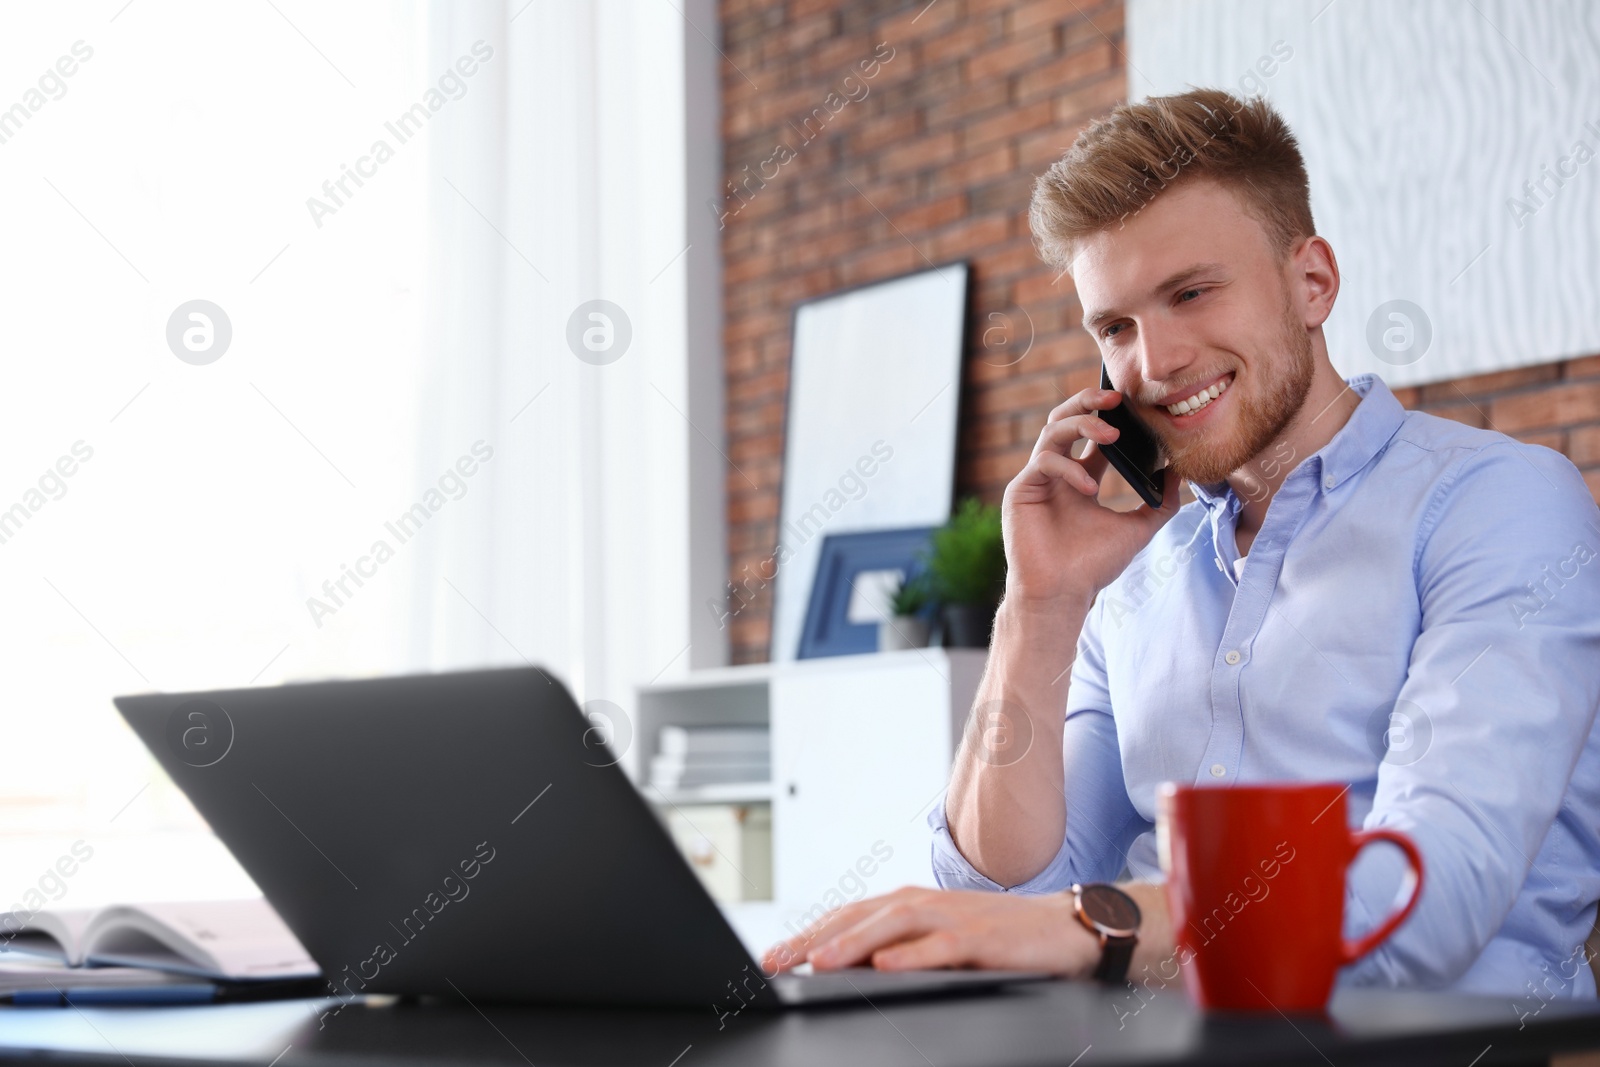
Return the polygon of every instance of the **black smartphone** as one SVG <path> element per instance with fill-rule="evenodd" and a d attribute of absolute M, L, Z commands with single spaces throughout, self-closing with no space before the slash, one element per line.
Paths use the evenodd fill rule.
<path fill-rule="evenodd" d="M 1161 461 L 1160 450 L 1152 433 L 1132 411 L 1126 395 L 1117 407 L 1097 411 L 1098 416 L 1120 431 L 1117 440 L 1108 444 L 1097 443 L 1109 462 L 1128 482 L 1149 507 L 1159 509 L 1163 502 L 1166 469 L 1157 467 Z M 1103 361 L 1099 388 L 1107 390 L 1115 390 Z"/>

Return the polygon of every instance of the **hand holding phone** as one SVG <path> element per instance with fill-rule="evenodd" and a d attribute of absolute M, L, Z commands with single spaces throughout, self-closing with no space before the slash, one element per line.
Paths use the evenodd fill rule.
<path fill-rule="evenodd" d="M 1045 617 L 1055 617 L 1065 606 L 1091 603 L 1095 594 L 1121 574 L 1131 560 L 1178 510 L 1177 481 L 1154 469 L 1160 455 L 1152 437 L 1130 451 L 1120 445 L 1125 432 L 1109 417 L 1123 408 L 1126 400 L 1111 388 L 1085 388 L 1053 408 L 1026 467 L 1007 485 L 1002 511 L 1007 562 L 1007 600 Z M 1106 506 L 1097 499 L 1102 481 L 1120 451 L 1137 486 L 1161 493 L 1154 505 L 1125 510 Z M 1151 477 L 1138 477 L 1143 468 L 1132 461 L 1142 452 Z M 1090 444 L 1080 457 L 1073 456 L 1077 444 Z"/>
<path fill-rule="evenodd" d="M 1099 417 L 1120 432 L 1115 442 L 1098 444 L 1108 461 L 1134 489 L 1145 503 L 1156 509 L 1161 508 L 1164 494 L 1166 470 L 1158 466 L 1161 461 L 1159 448 L 1153 434 L 1133 412 L 1126 394 L 1119 405 L 1099 412 Z M 1100 388 L 1116 391 L 1102 360 Z"/>

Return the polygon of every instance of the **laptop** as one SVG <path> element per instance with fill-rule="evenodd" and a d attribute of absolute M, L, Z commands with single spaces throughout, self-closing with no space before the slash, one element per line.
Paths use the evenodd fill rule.
<path fill-rule="evenodd" d="M 532 1003 L 686 1006 L 728 1011 L 984 990 L 1050 975 L 978 970 L 879 972 L 869 969 L 768 976 L 751 956 L 649 806 L 619 767 L 584 743 L 591 725 L 560 681 L 542 669 L 529 667 L 194 693 L 120 696 L 113 703 L 319 965 L 336 994 L 387 993 Z"/>

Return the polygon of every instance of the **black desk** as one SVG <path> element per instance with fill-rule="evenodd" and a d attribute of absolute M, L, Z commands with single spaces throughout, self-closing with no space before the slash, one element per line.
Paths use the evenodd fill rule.
<path fill-rule="evenodd" d="M 1300 1064 L 1322 1067 L 1367 1063 L 1477 1067 L 1511 1063 L 1544 1063 L 1552 1053 L 1600 1047 L 1600 1002 L 1551 1002 L 1540 1009 L 1532 998 L 1515 1005 L 1506 1000 L 1360 991 L 1339 994 L 1326 1019 L 1205 1017 L 1178 992 L 1160 994 L 1147 1003 L 1082 985 L 1049 982 L 976 997 L 782 1013 L 745 1012 L 719 1021 L 709 1006 L 704 1013 L 540 1008 L 430 1003 L 351 1004 L 319 1022 L 319 1014 L 338 1002 L 313 1000 L 155 1009 L 0 1008 L 0 1061 L 34 1058 L 56 1064 L 276 1063 L 278 1067 L 371 1064 L 638 1064 L 647 1067 L 794 1065 L 905 1067 L 1132 1064 Z"/>

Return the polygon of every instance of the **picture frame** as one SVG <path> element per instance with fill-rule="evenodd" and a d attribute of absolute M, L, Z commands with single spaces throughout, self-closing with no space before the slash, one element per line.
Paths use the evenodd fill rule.
<path fill-rule="evenodd" d="M 795 305 L 780 491 L 770 658 L 775 663 L 801 658 L 799 651 L 825 534 L 875 530 L 893 531 L 944 523 L 953 509 L 965 346 L 971 305 L 971 269 L 966 261 L 955 261 L 837 291 Z"/>
<path fill-rule="evenodd" d="M 825 535 L 820 548 L 816 572 L 800 638 L 798 659 L 877 652 L 879 624 L 888 614 L 887 602 L 899 580 L 908 580 L 926 568 L 922 555 L 929 549 L 934 525 Z"/>

